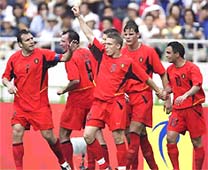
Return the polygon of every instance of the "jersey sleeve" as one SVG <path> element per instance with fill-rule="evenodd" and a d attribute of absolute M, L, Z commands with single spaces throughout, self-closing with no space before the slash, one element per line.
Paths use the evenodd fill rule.
<path fill-rule="evenodd" d="M 79 80 L 80 79 L 79 70 L 75 63 L 73 59 L 71 59 L 71 60 L 66 62 L 65 64 L 65 68 L 67 73 L 68 80 Z"/>
<path fill-rule="evenodd" d="M 13 65 L 12 58 L 11 56 L 7 63 L 5 70 L 2 76 L 2 78 L 6 78 L 10 81 L 15 77 Z"/>
<path fill-rule="evenodd" d="M 190 70 L 190 74 L 193 86 L 201 86 L 202 84 L 203 78 L 199 68 L 195 65 L 194 64 Z"/>
<path fill-rule="evenodd" d="M 45 61 L 46 61 L 47 65 L 47 68 L 53 67 L 53 66 L 57 65 L 57 64 L 61 59 L 63 56 L 62 54 L 58 54 L 54 51 L 53 51 L 46 49 L 40 49 Z"/>
<path fill-rule="evenodd" d="M 95 38 L 94 37 L 93 44 L 88 46 L 88 47 L 93 55 L 93 56 L 97 61 L 101 61 L 104 51 L 104 47 L 103 44 L 102 44 Z"/>

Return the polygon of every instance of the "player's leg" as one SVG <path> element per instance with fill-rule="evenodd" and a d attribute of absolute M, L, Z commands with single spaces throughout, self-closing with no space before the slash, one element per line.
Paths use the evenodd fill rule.
<path fill-rule="evenodd" d="M 72 170 L 73 168 L 74 170 L 73 157 L 73 148 L 70 138 L 70 136 L 72 132 L 72 130 L 60 127 L 59 132 L 59 136 L 61 145 L 61 149 L 65 159 L 69 164 Z"/>
<path fill-rule="evenodd" d="M 179 169 L 179 161 L 178 159 L 179 153 L 177 145 L 177 138 L 179 134 L 180 133 L 173 131 L 169 131 L 168 129 L 167 136 L 167 148 L 168 154 L 172 164 L 173 168 L 177 170 Z"/>
<path fill-rule="evenodd" d="M 62 168 L 63 169 L 67 169 L 65 170 L 71 169 L 68 165 L 67 161 L 66 163 L 64 157 L 62 153 L 59 139 L 55 137 L 55 136 L 52 129 L 47 129 L 49 130 L 42 130 L 40 131 L 42 136 L 45 138 L 48 143 L 51 149 L 56 156 L 60 165 Z"/>
<path fill-rule="evenodd" d="M 202 169 L 204 159 L 205 155 L 205 153 L 204 148 L 202 144 L 202 140 L 201 135 L 200 137 L 194 138 L 191 139 L 194 149 L 194 157 L 195 165 L 195 169 L 200 170 Z"/>
<path fill-rule="evenodd" d="M 21 124 L 14 124 L 12 127 L 13 143 L 13 155 L 16 168 L 16 170 L 23 170 L 23 160 L 24 152 L 23 141 L 23 137 L 25 129 Z"/>
<path fill-rule="evenodd" d="M 116 144 L 117 152 L 117 157 L 118 165 L 117 169 L 126 169 L 126 156 L 127 150 L 125 142 L 125 131 L 121 129 L 117 129 L 119 130 L 115 130 L 111 133 L 113 134 L 114 142 Z"/>
<path fill-rule="evenodd" d="M 154 155 L 151 144 L 150 143 L 148 139 L 146 128 L 145 126 L 144 128 L 141 135 L 140 136 L 140 143 L 142 152 L 145 159 L 148 165 L 151 170 L 158 170 L 158 167 L 155 161 Z"/>
<path fill-rule="evenodd" d="M 145 125 L 139 122 L 133 121 L 131 121 L 129 129 L 129 134 L 128 134 L 130 141 L 130 142 L 127 154 L 127 167 L 129 168 L 133 163 L 135 159 L 138 159 L 138 155 L 137 157 L 139 151 L 140 141 L 140 135 L 142 132 L 142 130 L 144 126 Z"/>
<path fill-rule="evenodd" d="M 109 161 L 109 157 L 108 148 L 106 142 L 104 138 L 103 133 L 101 129 L 99 129 L 96 133 L 96 138 L 99 142 L 102 148 L 104 156 L 105 159 L 108 164 L 111 163 Z"/>
<path fill-rule="evenodd" d="M 96 138 L 96 134 L 99 128 L 95 126 L 89 126 L 87 125 L 84 130 L 84 138 L 87 144 L 87 152 L 91 154 L 91 152 L 94 156 L 95 154 L 95 159 L 96 159 L 98 164 L 99 164 L 100 169 L 105 169 L 109 167 L 108 163 L 105 161 L 101 146 Z"/>

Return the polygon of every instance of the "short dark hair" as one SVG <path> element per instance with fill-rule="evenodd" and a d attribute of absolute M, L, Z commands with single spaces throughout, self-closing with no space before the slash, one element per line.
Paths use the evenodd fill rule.
<path fill-rule="evenodd" d="M 139 30 L 138 26 L 134 20 L 129 20 L 128 22 L 127 20 L 126 26 L 125 24 L 124 31 L 126 31 L 128 29 L 133 29 L 137 34 L 139 31 Z"/>
<path fill-rule="evenodd" d="M 79 43 L 80 42 L 80 38 L 78 33 L 72 29 L 69 29 L 65 31 L 61 34 L 63 35 L 68 33 L 68 38 L 69 42 L 73 40 L 75 40 Z"/>
<path fill-rule="evenodd" d="M 123 40 L 119 33 L 113 32 L 108 34 L 107 35 L 108 38 L 112 38 L 112 39 L 116 40 L 117 43 L 120 44 L 120 48 L 122 48 L 123 44 Z"/>
<path fill-rule="evenodd" d="M 22 31 L 21 29 L 17 35 L 17 40 L 18 44 L 20 42 L 22 42 L 22 40 L 21 36 L 24 34 L 32 34 L 29 30 L 23 29 Z"/>
<path fill-rule="evenodd" d="M 174 53 L 179 53 L 179 55 L 183 58 L 184 58 L 185 50 L 183 45 L 177 41 L 172 41 L 173 42 L 169 42 L 167 45 L 167 47 L 171 46 Z"/>
<path fill-rule="evenodd" d="M 112 33 L 114 32 L 119 33 L 117 29 L 113 28 L 108 28 L 110 29 L 105 29 L 107 30 L 103 31 L 103 34 L 107 34 Z"/>

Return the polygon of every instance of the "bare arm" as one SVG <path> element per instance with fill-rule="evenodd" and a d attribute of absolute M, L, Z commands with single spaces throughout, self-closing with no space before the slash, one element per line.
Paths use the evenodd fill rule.
<path fill-rule="evenodd" d="M 177 104 L 177 105 L 182 103 L 187 97 L 192 96 L 197 93 L 200 89 L 200 87 L 198 86 L 191 86 L 193 87 L 181 96 L 178 96 L 175 100 L 175 104 Z"/>
<path fill-rule="evenodd" d="M 165 73 L 161 75 L 160 76 L 160 77 L 162 81 L 163 88 L 164 88 L 168 85 L 168 81 L 167 74 Z"/>
<path fill-rule="evenodd" d="M 146 82 L 146 84 L 150 86 L 156 93 L 156 94 L 160 99 L 165 100 L 166 100 L 166 96 L 167 96 L 165 91 L 159 88 L 151 78 L 149 78 Z"/>
<path fill-rule="evenodd" d="M 16 94 L 18 90 L 17 87 L 6 78 L 4 77 L 2 80 L 3 85 L 8 88 L 8 92 L 11 94 Z"/>
<path fill-rule="evenodd" d="M 90 44 L 93 44 L 93 41 L 95 37 L 94 36 L 92 31 L 86 23 L 83 18 L 80 14 L 79 7 L 75 6 L 72 8 L 72 10 L 74 14 L 77 18 L 79 21 L 81 29 L 84 33 L 88 40 Z"/>
<path fill-rule="evenodd" d="M 59 95 L 66 93 L 66 92 L 74 90 L 80 82 L 80 80 L 73 80 L 69 82 L 67 86 L 57 92 L 58 96 Z"/>

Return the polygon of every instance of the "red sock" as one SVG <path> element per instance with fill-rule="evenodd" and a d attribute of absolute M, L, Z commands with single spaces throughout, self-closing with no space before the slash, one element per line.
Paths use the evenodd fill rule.
<path fill-rule="evenodd" d="M 155 161 L 153 152 L 152 147 L 148 139 L 147 135 L 143 136 L 141 136 L 140 139 L 140 143 L 142 152 L 145 159 L 151 170 L 158 170 L 158 167 Z"/>
<path fill-rule="evenodd" d="M 118 166 L 126 166 L 126 157 L 127 151 L 125 142 L 121 144 L 116 144 L 117 152 L 117 156 Z"/>
<path fill-rule="evenodd" d="M 72 170 L 73 168 L 74 170 L 73 159 L 73 149 L 71 141 L 70 140 L 68 141 L 63 142 L 65 143 L 61 143 L 61 149 L 65 159 L 65 161 L 66 159 L 69 164 Z"/>
<path fill-rule="evenodd" d="M 52 145 L 49 145 L 52 150 L 58 159 L 59 164 L 63 164 L 65 161 L 64 157 L 62 153 L 60 143 L 58 138 L 56 142 L 56 143 Z"/>
<path fill-rule="evenodd" d="M 132 169 L 133 170 L 137 170 L 138 168 L 138 162 L 139 164 L 138 158 L 138 154 L 134 155 L 136 156 L 132 164 L 131 170 Z"/>
<path fill-rule="evenodd" d="M 205 152 L 203 147 L 198 147 L 200 148 L 194 148 L 194 154 L 195 168 L 197 170 L 201 170 L 202 168 L 205 155 Z"/>
<path fill-rule="evenodd" d="M 17 144 L 13 144 L 13 155 L 15 163 L 15 165 L 17 170 L 23 170 L 23 160 L 24 150 L 23 143 L 19 143 Z"/>
<path fill-rule="evenodd" d="M 109 165 L 105 160 L 104 157 L 102 150 L 102 147 L 101 146 L 97 140 L 96 138 L 93 142 L 94 143 L 88 144 L 87 143 L 88 151 L 94 154 L 97 161 L 99 165 L 100 169 L 105 169 L 110 166 Z"/>
<path fill-rule="evenodd" d="M 108 148 L 107 145 L 101 145 L 104 156 L 105 160 L 108 164 L 110 163 L 109 158 Z"/>
<path fill-rule="evenodd" d="M 167 148 L 169 157 L 171 161 L 172 165 L 174 169 L 174 170 L 178 170 L 179 168 L 179 163 L 178 158 L 179 154 L 177 146 L 177 144 L 167 144 Z"/>
<path fill-rule="evenodd" d="M 95 170 L 95 154 L 94 156 L 93 152 L 90 151 L 88 145 L 87 146 L 87 155 L 88 165 L 87 169 L 90 170 Z"/>
<path fill-rule="evenodd" d="M 130 166 L 136 158 L 136 157 L 138 154 L 140 143 L 140 136 L 137 134 L 133 132 L 130 132 L 129 135 L 130 139 L 130 143 L 129 148 L 127 154 L 127 158 L 126 156 L 127 160 L 127 168 L 131 167 Z"/>

